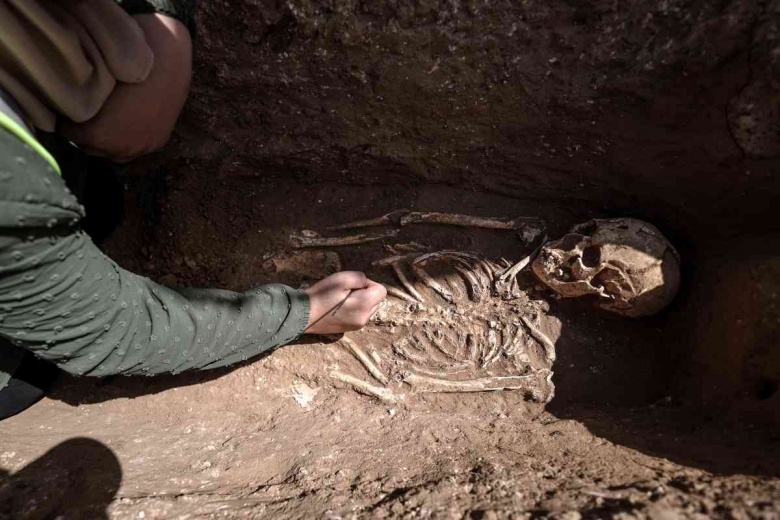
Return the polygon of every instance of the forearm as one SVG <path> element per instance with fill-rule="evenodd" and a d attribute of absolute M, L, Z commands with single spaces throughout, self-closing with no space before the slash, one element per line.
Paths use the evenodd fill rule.
<path fill-rule="evenodd" d="M 103 254 L 77 226 L 83 212 L 58 175 L 30 150 L 22 147 L 8 135 L 0 133 L 0 171 L 9 173 L 0 196 L 0 335 L 73 373 L 93 375 L 126 374 L 151 374 L 217 367 L 233 363 L 289 342 L 302 332 L 308 323 L 309 301 L 305 293 L 279 285 L 268 286 L 242 294 L 216 290 L 192 290 L 177 292 L 122 269 Z"/>
<path fill-rule="evenodd" d="M 104 255 L 80 232 L 27 252 L 23 261 L 3 270 L 0 286 L 0 307 L 4 311 L 0 333 L 19 345 L 73 373 L 100 376 L 115 374 L 152 374 L 218 367 L 246 359 L 290 341 L 302 333 L 308 322 L 308 299 L 305 293 L 280 285 L 266 286 L 244 294 L 215 290 L 188 290 L 180 293 L 122 269 Z"/>

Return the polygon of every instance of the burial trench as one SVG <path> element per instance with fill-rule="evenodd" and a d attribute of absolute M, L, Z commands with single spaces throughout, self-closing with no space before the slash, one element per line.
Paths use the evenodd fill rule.
<path fill-rule="evenodd" d="M 777 510 L 779 449 L 772 429 L 780 422 L 778 291 L 780 287 L 780 230 L 772 211 L 780 193 L 777 129 L 778 2 L 665 2 L 637 4 L 538 2 L 490 4 L 366 3 L 332 6 L 311 1 L 286 5 L 206 1 L 199 6 L 201 23 L 192 95 L 169 149 L 128 169 L 127 220 L 109 242 L 106 250 L 126 267 L 173 286 L 220 286 L 240 291 L 260 282 L 306 283 L 338 266 L 327 251 L 297 252 L 288 245 L 289 234 L 408 208 L 499 217 L 544 218 L 552 238 L 591 218 L 631 216 L 656 224 L 682 254 L 682 287 L 677 299 L 659 315 L 641 320 L 618 319 L 580 302 L 546 301 L 560 324 L 555 371 L 556 396 L 545 411 L 510 392 L 461 396 L 428 396 L 403 406 L 387 406 L 328 381 L 325 367 L 342 353 L 336 345 L 310 339 L 232 371 L 138 380 L 118 378 L 100 382 L 62 378 L 52 398 L 0 426 L 3 437 L 2 463 L 19 498 L 35 496 L 39 503 L 29 516 L 64 503 L 74 474 L 70 444 L 62 457 L 55 446 L 74 437 L 90 437 L 105 448 L 91 447 L 106 491 L 70 505 L 78 511 L 107 511 L 115 517 L 224 516 L 508 515 L 521 510 L 554 517 L 576 511 L 596 518 L 619 513 L 650 516 L 655 509 L 683 514 L 754 514 Z M 517 254 L 517 237 L 483 229 L 464 232 L 445 227 L 410 229 L 404 239 L 505 257 Z M 381 242 L 340 250 L 341 266 L 371 270 L 371 261 L 385 254 Z M 32 463 L 38 458 L 58 470 L 46 472 Z M 44 500 L 31 488 L 51 490 Z"/>

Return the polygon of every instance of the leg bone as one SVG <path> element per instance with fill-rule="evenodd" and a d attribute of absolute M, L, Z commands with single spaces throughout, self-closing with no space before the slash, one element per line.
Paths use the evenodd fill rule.
<path fill-rule="evenodd" d="M 480 217 L 458 214 L 435 212 L 411 212 L 401 217 L 399 225 L 404 226 L 412 224 L 438 224 L 451 225 L 465 227 L 473 227 L 504 230 L 516 230 L 532 224 L 539 224 L 541 219 L 530 217 L 521 217 L 514 219 L 504 219 Z"/>
<path fill-rule="evenodd" d="M 532 374 L 524 376 L 499 376 L 460 381 L 453 381 L 429 377 L 411 373 L 404 376 L 404 381 L 412 386 L 414 391 L 422 393 L 480 392 L 506 390 L 518 390 L 523 391 L 534 401 L 546 403 L 553 397 L 553 386 L 551 382 L 552 372 L 548 370 L 540 370 Z"/>
<path fill-rule="evenodd" d="M 345 336 L 341 338 L 341 342 L 347 346 L 352 353 L 363 365 L 370 374 L 378 381 L 385 385 L 389 384 L 389 380 L 370 358 L 359 346 L 350 339 Z"/>
<path fill-rule="evenodd" d="M 357 392 L 376 398 L 388 404 L 393 404 L 397 402 L 397 398 L 390 389 L 374 386 L 350 375 L 335 371 L 330 371 L 330 377 L 349 385 Z"/>
<path fill-rule="evenodd" d="M 399 225 L 401 216 L 409 213 L 409 210 L 403 209 L 391 212 L 380 217 L 356 221 L 340 225 L 328 227 L 327 230 L 335 231 L 336 230 L 342 230 L 387 225 Z"/>
<path fill-rule="evenodd" d="M 293 247 L 298 248 L 332 247 L 353 245 L 360 244 L 397 236 L 399 230 L 390 230 L 385 232 L 377 233 L 352 235 L 340 237 L 311 237 L 300 234 L 295 234 L 290 237 L 290 242 Z"/>

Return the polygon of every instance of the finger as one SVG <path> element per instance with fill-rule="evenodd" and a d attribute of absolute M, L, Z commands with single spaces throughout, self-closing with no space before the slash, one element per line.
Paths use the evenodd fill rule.
<path fill-rule="evenodd" d="M 386 297 L 386 289 L 381 284 L 377 284 L 374 282 L 370 282 L 366 288 L 354 291 L 351 295 L 351 302 L 352 308 L 360 307 L 369 308 L 383 301 Z"/>
<path fill-rule="evenodd" d="M 363 272 L 355 271 L 344 271 L 333 275 L 335 280 L 342 289 L 352 290 L 356 290 L 365 288 L 368 280 L 366 276 Z"/>
<path fill-rule="evenodd" d="M 380 303 L 386 299 L 387 293 L 385 286 L 379 283 L 369 279 L 368 278 L 366 287 L 364 290 L 367 296 L 374 301 L 375 305 L 376 304 Z"/>

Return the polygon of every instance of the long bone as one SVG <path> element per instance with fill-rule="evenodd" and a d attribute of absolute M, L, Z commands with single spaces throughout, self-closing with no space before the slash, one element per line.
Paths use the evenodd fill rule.
<path fill-rule="evenodd" d="M 370 374 L 378 381 L 385 385 L 389 384 L 389 379 L 384 374 L 365 353 L 359 346 L 346 336 L 343 336 L 340 341 L 348 347 L 356 359 L 358 359 Z"/>
<path fill-rule="evenodd" d="M 526 391 L 536 402 L 548 402 L 552 397 L 552 392 L 546 396 L 540 389 L 546 388 L 544 383 L 548 383 L 553 373 L 549 370 L 540 370 L 533 374 L 522 376 L 497 376 L 461 381 L 454 381 L 433 378 L 412 373 L 406 374 L 403 381 L 409 384 L 415 392 L 424 393 L 480 392 L 506 390 L 515 390 Z"/>
<path fill-rule="evenodd" d="M 543 220 L 535 217 L 520 217 L 512 219 L 507 219 L 484 217 L 442 212 L 415 212 L 403 209 L 394 211 L 378 217 L 360 220 L 326 228 L 333 231 L 377 226 L 394 225 L 406 226 L 416 224 L 439 224 L 502 230 L 515 230 L 536 225 L 544 225 Z"/>
<path fill-rule="evenodd" d="M 528 226 L 532 223 L 537 224 L 542 223 L 541 219 L 530 217 L 520 217 L 513 219 L 505 219 L 481 217 L 459 214 L 436 212 L 411 212 L 401 217 L 400 222 L 400 226 L 406 226 L 412 224 L 438 224 L 451 225 L 463 227 L 472 227 L 503 230 L 516 230 Z"/>
<path fill-rule="evenodd" d="M 295 234 L 290 236 L 290 242 L 292 246 L 299 249 L 304 248 L 330 247 L 347 246 L 365 243 L 380 240 L 386 238 L 397 237 L 399 230 L 389 230 L 382 232 L 361 234 L 348 236 L 334 237 L 307 236 L 303 234 Z"/>
<path fill-rule="evenodd" d="M 384 388 L 369 384 L 362 380 L 346 374 L 334 370 L 330 372 L 330 377 L 349 385 L 357 392 L 376 398 L 388 404 L 393 404 L 399 400 L 390 389 Z"/>
<path fill-rule="evenodd" d="M 410 210 L 404 209 L 396 210 L 379 217 L 355 221 L 344 224 L 328 227 L 327 230 L 332 231 L 352 229 L 358 228 L 379 226 L 388 225 L 400 225 L 400 220 L 402 216 L 410 213 Z"/>

